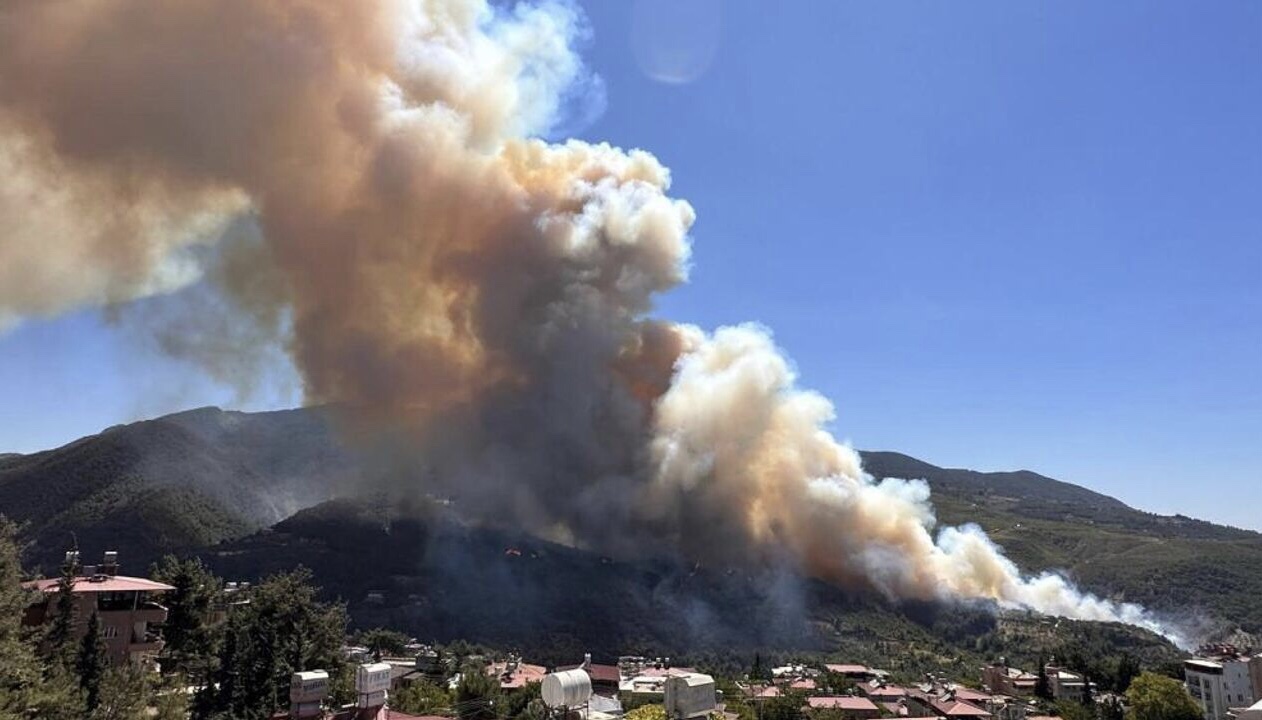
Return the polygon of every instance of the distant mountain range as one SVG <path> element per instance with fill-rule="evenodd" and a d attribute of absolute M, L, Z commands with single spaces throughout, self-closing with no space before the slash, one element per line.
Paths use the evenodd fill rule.
<path fill-rule="evenodd" d="M 884 604 L 808 583 L 805 591 L 774 589 L 779 579 L 696 575 L 687 569 L 632 566 L 495 529 L 468 526 L 438 507 L 401 508 L 341 499 L 359 484 L 362 466 L 355 454 L 339 443 L 329 415 L 317 409 L 245 414 L 204 408 L 107 429 L 54 450 L 24 455 L 0 455 L 0 511 L 25 525 L 29 561 L 51 575 L 73 534 L 87 554 L 117 548 L 126 566 L 139 571 L 165 552 L 197 552 L 228 576 L 246 579 L 301 563 L 313 568 L 332 594 L 348 599 L 358 621 L 399 623 L 421 632 L 525 643 L 530 635 L 512 629 L 538 630 L 538 607 L 548 608 L 551 639 L 590 647 L 598 636 L 620 649 L 677 639 L 680 617 L 711 645 L 776 642 L 787 647 L 832 647 L 862 630 L 850 621 L 867 616 L 866 624 L 894 622 L 896 636 L 927 632 L 919 642 L 942 642 L 942 634 L 913 628 L 887 614 Z M 1159 516 L 1136 510 L 1111 497 L 1027 471 L 989 473 L 943 468 L 894 452 L 864 452 L 865 468 L 876 477 L 922 478 L 929 483 L 940 523 L 978 523 L 1026 571 L 1061 570 L 1090 590 L 1224 630 L 1262 631 L 1262 535 L 1179 516 Z M 786 591 L 803 611 L 785 626 L 767 603 L 774 594 L 780 607 Z M 364 552 L 383 544 L 389 551 Z"/>

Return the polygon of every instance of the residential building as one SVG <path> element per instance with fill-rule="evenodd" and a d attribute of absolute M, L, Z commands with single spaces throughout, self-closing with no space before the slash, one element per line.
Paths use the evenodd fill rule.
<path fill-rule="evenodd" d="M 139 666 L 149 665 L 164 646 L 158 627 L 167 620 L 167 608 L 156 602 L 159 597 L 176 588 L 149 579 L 118 575 L 118 553 L 106 552 L 102 566 L 84 566 L 81 574 L 75 576 L 72 588 L 75 601 L 75 626 L 78 637 L 86 633 L 88 620 L 94 612 L 98 617 L 101 635 L 110 661 L 116 665 L 132 664 Z M 52 617 L 60 584 L 59 577 L 23 583 L 24 588 L 40 591 L 40 598 L 28 608 L 24 620 L 27 625 L 42 625 Z M 77 552 L 67 560 L 77 564 Z"/>
<path fill-rule="evenodd" d="M 1045 669 L 1049 690 L 1055 700 L 1061 700 L 1079 703 L 1083 701 L 1086 690 L 1086 679 L 1080 674 L 1069 671 L 1053 663 L 1046 664 Z"/>
<path fill-rule="evenodd" d="M 524 663 L 520 657 L 513 657 L 506 661 L 491 663 L 487 668 L 487 674 L 499 679 L 501 690 L 509 691 L 520 689 L 531 683 L 541 683 L 548 670 L 543 666 Z"/>
<path fill-rule="evenodd" d="M 858 690 L 874 702 L 883 703 L 895 703 L 906 696 L 907 690 L 900 686 L 885 683 L 877 679 L 870 682 L 858 685 Z"/>
<path fill-rule="evenodd" d="M 1017 668 L 1007 666 L 1002 660 L 999 664 L 988 666 L 983 669 L 983 684 L 991 693 L 1019 697 L 1028 697 L 1034 694 L 1038 679 L 1036 675 Z"/>
<path fill-rule="evenodd" d="M 1258 680 L 1262 678 L 1262 657 L 1250 657 L 1234 653 L 1230 652 L 1210 657 L 1198 657 L 1184 662 L 1185 685 L 1188 691 L 1201 707 L 1207 720 L 1227 720 L 1230 710 L 1238 708 L 1248 708 L 1258 702 Z"/>
<path fill-rule="evenodd" d="M 907 694 L 900 702 L 899 708 L 906 708 L 906 715 L 927 716 L 934 716 L 959 720 L 992 720 L 993 716 L 987 709 L 959 698 L 953 688 L 934 684 L 930 684 L 909 690 Z"/>
<path fill-rule="evenodd" d="M 1262 720 L 1262 700 L 1246 708 L 1231 710 L 1228 715 L 1229 720 Z"/>
<path fill-rule="evenodd" d="M 619 666 L 615 665 L 601 664 L 592 662 L 591 653 L 586 653 L 582 664 L 569 666 L 558 666 L 555 670 L 559 672 L 572 669 L 582 669 L 586 671 L 590 679 L 594 694 L 617 695 L 622 677 Z"/>

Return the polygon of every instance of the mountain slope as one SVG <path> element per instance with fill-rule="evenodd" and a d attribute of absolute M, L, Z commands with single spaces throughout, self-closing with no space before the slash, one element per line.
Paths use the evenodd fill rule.
<path fill-rule="evenodd" d="M 339 448 L 325 419 L 317 412 L 301 411 L 249 414 L 206 408 L 111 428 L 54 450 L 0 458 L 0 512 L 27 526 L 24 534 L 31 543 L 28 559 L 51 572 L 74 535 L 85 550 L 118 549 L 132 567 L 142 566 L 166 550 L 202 546 L 250 532 L 327 498 L 334 487 L 354 474 L 348 455 Z"/>
<path fill-rule="evenodd" d="M 567 663 L 589 651 L 606 658 L 630 652 L 709 660 L 741 658 L 748 662 L 756 652 L 802 653 L 882 664 L 908 679 L 921 679 L 923 671 L 954 667 L 960 676 L 972 677 L 981 663 L 1002 656 L 1032 664 L 1040 653 L 1052 654 L 1098 642 L 1102 650 L 1082 654 L 1106 660 L 1113 654 L 1128 651 L 1152 667 L 1176 661 L 1179 654 L 1170 644 L 1149 632 L 1124 626 L 1066 622 L 1050 623 L 1023 615 L 1001 616 L 988 607 L 953 607 L 916 603 L 894 606 L 870 595 L 849 593 L 786 573 L 723 572 L 663 562 L 619 561 L 497 528 L 464 524 L 444 509 L 425 505 L 408 509 L 338 500 L 299 513 L 272 528 L 207 550 L 202 558 L 227 579 L 254 579 L 305 564 L 331 597 L 346 599 L 353 620 L 361 627 L 387 626 L 402 629 L 420 638 L 443 642 L 459 638 L 522 651 L 535 661 Z"/>
<path fill-rule="evenodd" d="M 339 445 L 326 414 L 316 409 L 245 414 L 204 408 L 112 428 L 54 450 L 26 455 L 0 455 L 0 512 L 27 524 L 24 538 L 32 543 L 27 559 L 52 573 L 73 532 L 86 552 L 118 548 L 129 567 L 141 567 L 164 552 L 198 548 L 244 536 L 325 500 L 364 487 L 362 461 Z M 1262 535 L 1179 516 L 1168 517 L 1142 512 L 1100 493 L 1026 471 L 994 473 L 942 468 L 895 452 L 865 452 L 865 467 L 876 477 L 922 478 L 931 486 L 936 514 L 942 524 L 979 523 L 1027 573 L 1059 569 L 1093 592 L 1135 602 L 1216 628 L 1262 632 L 1262 606 L 1254 601 L 1262 592 Z M 312 565 L 303 536 L 283 531 L 297 545 L 277 554 Z"/>

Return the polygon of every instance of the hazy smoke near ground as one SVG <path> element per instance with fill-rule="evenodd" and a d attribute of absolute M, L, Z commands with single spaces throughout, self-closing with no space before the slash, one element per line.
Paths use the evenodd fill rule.
<path fill-rule="evenodd" d="M 791 563 L 831 583 L 871 586 L 895 598 L 987 599 L 1070 617 L 1154 624 L 1141 609 L 1082 594 L 1057 575 L 1024 578 L 977 527 L 935 529 L 924 483 L 870 480 L 854 452 L 829 435 L 830 402 L 796 386 L 794 374 L 765 331 L 750 325 L 712 333 L 651 318 L 654 296 L 686 280 L 693 209 L 668 195 L 670 174 L 651 154 L 580 142 L 540 141 L 596 84 L 571 48 L 586 30 L 574 7 L 550 2 L 493 8 L 481 0 L 57 0 L 0 1 L 0 312 L 16 318 L 153 294 L 196 280 L 188 248 L 209 242 L 234 218 L 251 217 L 263 244 L 223 244 L 215 280 L 244 324 L 271 329 L 302 375 L 306 400 L 341 407 L 353 432 L 385 437 L 423 465 L 409 476 L 427 491 L 455 496 L 467 511 L 606 552 L 671 553 L 709 563 Z M 175 352 L 212 354 L 207 366 L 220 369 L 233 343 L 210 342 L 163 339 Z M 244 354 L 267 338 L 222 328 Z"/>

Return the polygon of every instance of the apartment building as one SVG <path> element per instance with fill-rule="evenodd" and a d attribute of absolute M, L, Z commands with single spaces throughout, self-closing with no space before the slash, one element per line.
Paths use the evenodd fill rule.
<path fill-rule="evenodd" d="M 1232 709 L 1247 708 L 1258 702 L 1257 691 L 1262 675 L 1262 657 L 1251 657 L 1235 654 L 1222 654 L 1217 656 L 1192 658 L 1184 662 L 1185 684 L 1189 693 L 1201 706 L 1206 720 L 1227 720 Z"/>
<path fill-rule="evenodd" d="M 98 615 L 102 637 L 110 661 L 118 666 L 127 663 L 142 665 L 150 663 L 164 645 L 157 627 L 167 620 L 167 609 L 156 601 L 166 592 L 174 590 L 172 586 L 142 578 L 118 575 L 118 553 L 106 552 L 101 566 L 84 566 L 74 580 L 75 614 L 76 627 L 80 636 L 86 632 L 88 620 L 94 612 Z M 24 587 L 41 592 L 40 599 L 27 609 L 25 622 L 30 625 L 41 625 L 53 615 L 59 584 L 58 577 L 24 583 Z M 67 558 L 77 563 L 77 558 Z"/>

